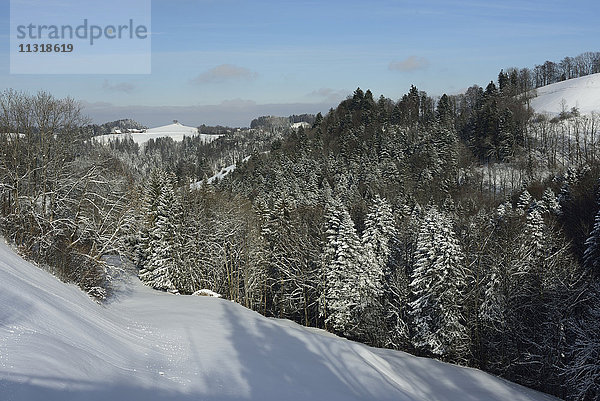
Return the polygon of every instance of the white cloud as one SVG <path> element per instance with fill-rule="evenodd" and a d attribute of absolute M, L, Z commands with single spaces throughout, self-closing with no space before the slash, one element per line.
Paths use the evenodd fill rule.
<path fill-rule="evenodd" d="M 338 90 L 330 88 L 320 88 L 317 90 L 315 90 L 308 94 L 308 96 L 313 97 L 318 97 L 323 99 L 329 102 L 338 102 L 346 98 L 350 92 L 346 90 Z"/>
<path fill-rule="evenodd" d="M 426 69 L 429 65 L 429 61 L 426 58 L 414 56 L 412 56 L 400 61 L 394 61 L 390 62 L 388 69 L 394 71 L 409 72 Z"/>

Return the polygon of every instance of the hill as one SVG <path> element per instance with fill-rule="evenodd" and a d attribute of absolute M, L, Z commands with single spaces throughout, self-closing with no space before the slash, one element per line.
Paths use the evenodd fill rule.
<path fill-rule="evenodd" d="M 116 297 L 106 305 L 97 305 L 74 286 L 61 283 L 52 276 L 23 260 L 0 241 L 0 399 L 8 401 L 27 400 L 292 400 L 425 400 L 431 401 L 472 400 L 550 401 L 554 398 L 497 378 L 474 369 L 460 367 L 395 351 L 372 348 L 336 337 L 319 330 L 302 327 L 288 321 L 269 319 L 232 302 L 216 298 L 172 295 L 145 288 L 134 276 L 124 282 Z"/>
<path fill-rule="evenodd" d="M 98 140 L 104 142 L 122 138 L 129 137 L 136 143 L 140 145 L 145 143 L 151 139 L 170 137 L 175 141 L 178 142 L 182 141 L 185 136 L 200 136 L 203 142 L 210 142 L 223 135 L 212 135 L 199 133 L 198 128 L 185 126 L 178 122 L 174 122 L 173 124 L 148 129 L 143 132 L 125 133 L 110 134 L 94 137 Z"/>
<path fill-rule="evenodd" d="M 568 111 L 575 106 L 581 114 L 588 114 L 592 112 L 600 113 L 600 73 L 598 73 L 555 83 L 536 89 L 537 95 L 531 102 L 531 105 L 536 112 L 557 115 L 564 111 Z"/>

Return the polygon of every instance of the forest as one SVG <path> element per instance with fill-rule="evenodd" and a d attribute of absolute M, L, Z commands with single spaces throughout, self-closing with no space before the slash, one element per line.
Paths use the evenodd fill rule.
<path fill-rule="evenodd" d="M 397 101 L 359 89 L 324 115 L 256 119 L 251 128 L 230 131 L 209 144 L 192 137 L 178 143 L 167 137 L 140 146 L 128 139 L 102 144 L 93 140 L 99 128 L 89 123 L 79 102 L 42 92 L 33 95 L 8 89 L 0 94 L 0 228 L 3 236 L 14 243 L 20 253 L 68 282 L 74 282 L 100 302 L 111 297 L 112 281 L 126 270 L 135 271 L 143 282 L 155 289 L 185 295 L 207 288 L 266 316 L 285 318 L 374 346 L 395 349 L 477 368 L 568 400 L 597 400 L 600 396 L 600 179 L 598 115 L 580 115 L 575 108 L 554 118 L 534 113 L 528 105 L 536 86 L 595 72 L 592 52 L 590 69 L 578 70 L 578 57 L 529 69 L 504 69 L 484 88 L 474 85 L 463 94 L 434 98 L 414 86 Z M 237 163 L 237 168 L 222 180 L 207 182 L 221 167 Z M 311 128 L 292 129 L 286 122 L 311 121 Z M 108 263 L 118 256 L 124 264 Z"/>

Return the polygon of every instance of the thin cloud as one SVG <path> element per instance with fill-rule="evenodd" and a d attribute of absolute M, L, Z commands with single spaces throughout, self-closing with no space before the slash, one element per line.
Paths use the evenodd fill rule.
<path fill-rule="evenodd" d="M 392 71 L 411 72 L 425 69 L 429 66 L 429 62 L 426 58 L 414 56 L 411 56 L 401 61 L 394 61 L 390 63 L 388 68 Z"/>
<path fill-rule="evenodd" d="M 192 83 L 198 84 L 209 83 L 220 83 L 235 80 L 245 80 L 249 81 L 255 79 L 258 75 L 257 73 L 246 68 L 237 66 L 230 64 L 221 64 L 202 73 L 192 80 Z"/>
<path fill-rule="evenodd" d="M 102 85 L 102 89 L 113 92 L 120 92 L 129 93 L 133 92 L 136 88 L 137 87 L 133 84 L 126 82 L 112 84 L 107 80 L 105 80 Z"/>
<path fill-rule="evenodd" d="M 309 93 L 308 96 L 313 97 L 318 97 L 323 99 L 326 101 L 334 102 L 342 100 L 347 97 L 350 91 L 344 90 L 337 90 L 330 88 L 320 88 Z"/>

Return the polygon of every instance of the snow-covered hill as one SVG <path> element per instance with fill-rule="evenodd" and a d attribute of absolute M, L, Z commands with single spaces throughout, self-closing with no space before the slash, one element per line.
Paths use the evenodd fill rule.
<path fill-rule="evenodd" d="M 103 306 L 96 304 L 74 286 L 66 285 L 21 259 L 0 240 L 0 401 L 32 400 L 109 400 L 113 401 L 126 400 L 261 400 L 326 400 L 330 401 L 373 400 L 473 401 L 478 400 L 543 401 L 553 398 L 491 376 L 478 370 L 459 367 L 394 351 L 376 349 L 335 337 L 319 330 L 303 328 L 293 323 L 265 318 L 232 302 L 212 297 L 179 296 L 153 291 L 134 278 L 123 287 L 112 302 Z"/>
<path fill-rule="evenodd" d="M 592 112 L 600 113 L 600 73 L 568 80 L 541 87 L 536 90 L 537 94 L 536 98 L 532 99 L 531 105 L 536 112 L 556 115 L 563 111 L 568 111 L 573 107 L 577 107 L 582 114 L 588 114 Z"/>
<path fill-rule="evenodd" d="M 148 129 L 144 132 L 136 133 L 111 134 L 95 137 L 95 139 L 104 143 L 112 140 L 129 136 L 138 144 L 143 144 L 151 139 L 155 139 L 165 137 L 170 137 L 175 141 L 181 142 L 185 136 L 200 136 L 203 141 L 209 143 L 222 135 L 216 135 L 200 134 L 197 128 L 185 126 L 178 122 L 164 126 Z"/>

